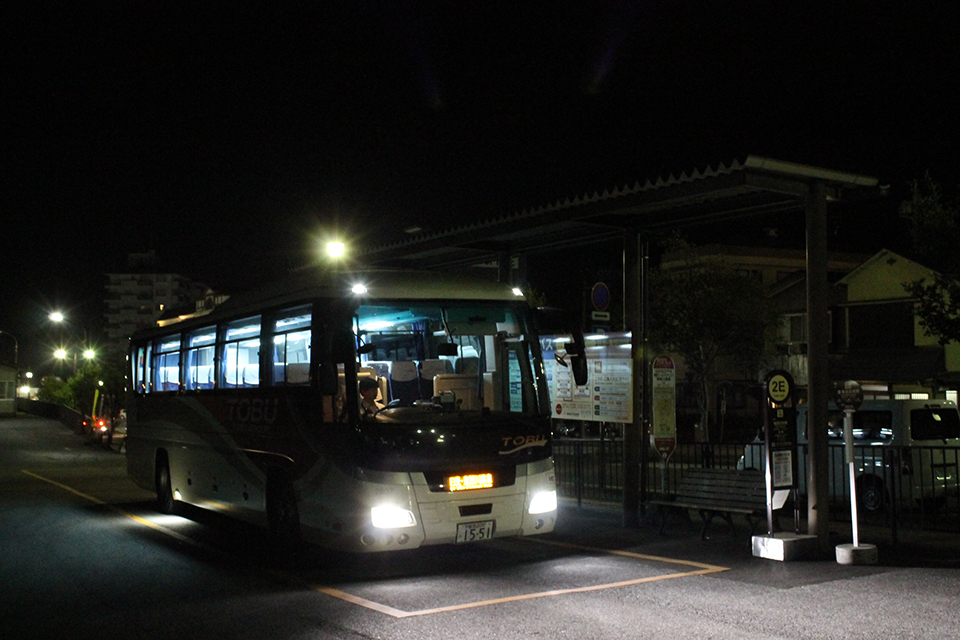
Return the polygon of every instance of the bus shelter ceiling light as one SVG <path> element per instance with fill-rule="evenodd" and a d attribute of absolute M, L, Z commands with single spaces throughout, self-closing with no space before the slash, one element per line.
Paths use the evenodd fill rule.
<path fill-rule="evenodd" d="M 516 297 L 521 297 L 524 295 L 522 290 L 518 287 L 513 287 L 512 290 L 513 295 L 518 296 Z"/>

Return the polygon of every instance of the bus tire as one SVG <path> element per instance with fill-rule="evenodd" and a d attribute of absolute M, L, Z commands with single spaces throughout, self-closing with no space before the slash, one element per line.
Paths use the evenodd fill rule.
<path fill-rule="evenodd" d="M 881 512 L 886 508 L 887 496 L 882 480 L 872 475 L 864 475 L 857 482 L 857 489 L 858 503 L 864 511 L 871 512 Z"/>
<path fill-rule="evenodd" d="M 268 522 L 273 542 L 280 548 L 289 548 L 297 546 L 301 540 L 301 532 L 296 494 L 290 479 L 282 471 L 268 475 L 266 490 L 266 507 Z"/>
<path fill-rule="evenodd" d="M 161 513 L 168 514 L 174 513 L 175 509 L 175 500 L 172 487 L 172 482 L 167 454 L 162 451 L 158 451 L 155 470 L 155 481 L 157 500 L 157 508 Z"/>

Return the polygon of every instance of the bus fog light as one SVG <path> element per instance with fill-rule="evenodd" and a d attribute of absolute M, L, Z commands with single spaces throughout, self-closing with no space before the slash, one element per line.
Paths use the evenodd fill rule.
<path fill-rule="evenodd" d="M 532 497 L 529 508 L 528 513 L 532 515 L 550 512 L 557 510 L 557 495 L 555 490 L 540 492 Z"/>
<path fill-rule="evenodd" d="M 391 506 L 380 506 L 371 508 L 371 517 L 372 525 L 376 528 L 384 528 L 388 529 L 410 527 L 416 524 L 415 517 L 411 511 L 397 507 Z"/>

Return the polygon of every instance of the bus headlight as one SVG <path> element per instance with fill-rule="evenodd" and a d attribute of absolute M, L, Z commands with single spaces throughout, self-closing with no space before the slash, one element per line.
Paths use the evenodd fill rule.
<path fill-rule="evenodd" d="M 555 490 L 537 493 L 531 500 L 528 513 L 532 515 L 541 514 L 557 510 L 557 495 Z"/>
<path fill-rule="evenodd" d="M 379 506 L 371 508 L 371 517 L 372 525 L 376 528 L 380 528 L 389 529 L 415 526 L 416 523 L 414 515 L 411 511 L 393 506 Z"/>

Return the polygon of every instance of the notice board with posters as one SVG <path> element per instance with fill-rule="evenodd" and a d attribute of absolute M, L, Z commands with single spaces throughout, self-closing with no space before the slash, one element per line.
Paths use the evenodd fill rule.
<path fill-rule="evenodd" d="M 555 359 L 556 354 L 569 359 L 563 347 L 566 341 L 564 336 L 541 336 L 541 342 L 552 407 L 552 417 L 562 419 L 608 422 L 630 423 L 633 419 L 633 392 L 632 361 L 629 335 L 624 333 L 606 333 L 586 337 L 586 352 L 588 376 L 587 385 L 576 386 L 570 367 L 560 366 Z"/>

